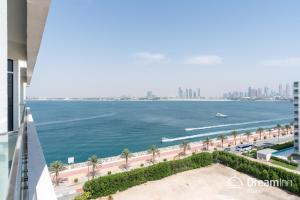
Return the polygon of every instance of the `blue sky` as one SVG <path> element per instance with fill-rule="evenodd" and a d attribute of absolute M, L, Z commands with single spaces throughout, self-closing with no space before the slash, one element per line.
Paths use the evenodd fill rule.
<path fill-rule="evenodd" d="M 246 90 L 248 86 L 259 87 L 267 86 L 276 89 L 279 83 L 289 83 L 300 78 L 300 0 L 253 0 L 249 1 L 231 0 L 156 0 L 109 0 L 52 0 L 51 6 L 32 82 L 28 92 L 28 96 L 42 97 L 86 97 L 132 95 L 140 96 L 145 95 L 147 90 L 152 90 L 155 94 L 167 96 L 176 96 L 178 87 L 201 88 L 202 94 L 206 96 L 221 96 L 223 92 L 234 90 Z"/>

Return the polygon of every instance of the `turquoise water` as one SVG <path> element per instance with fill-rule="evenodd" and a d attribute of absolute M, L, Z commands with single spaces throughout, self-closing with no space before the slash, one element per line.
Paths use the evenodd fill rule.
<path fill-rule="evenodd" d="M 279 156 L 286 157 L 286 158 L 290 156 L 290 155 L 294 153 L 295 150 L 294 147 L 290 147 L 290 148 L 283 149 L 273 153 L 274 156 Z"/>
<path fill-rule="evenodd" d="M 147 149 L 150 145 L 154 144 L 160 147 L 177 144 L 181 141 L 161 143 L 161 137 L 174 138 L 183 137 L 214 132 L 220 132 L 246 128 L 253 129 L 266 126 L 274 126 L 278 123 L 286 123 L 291 122 L 293 115 L 293 106 L 291 102 L 240 102 L 236 101 L 230 102 L 216 102 L 208 101 L 204 102 L 166 101 L 147 102 L 135 101 L 108 101 L 104 102 L 96 101 L 32 101 L 28 103 L 36 123 L 38 132 L 47 162 L 49 163 L 55 160 L 60 160 L 67 163 L 67 157 L 71 156 L 75 156 L 75 162 L 80 162 L 84 161 L 93 154 L 103 157 L 119 155 L 123 148 L 128 148 L 132 151 L 139 151 Z M 228 118 L 216 118 L 215 115 L 218 111 L 229 116 Z M 201 127 L 207 127 L 205 129 L 190 131 L 185 131 L 186 128 L 198 128 Z M 248 122 L 264 121 L 259 123 L 248 123 Z M 192 141 L 199 140 L 200 138 L 189 139 Z M 222 127 L 215 127 L 216 125 L 227 125 Z M 242 125 L 231 125 L 237 123 Z"/>

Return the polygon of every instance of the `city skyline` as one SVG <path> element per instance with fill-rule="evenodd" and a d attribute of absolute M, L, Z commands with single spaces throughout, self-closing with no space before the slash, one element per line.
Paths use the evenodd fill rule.
<path fill-rule="evenodd" d="M 223 94 L 223 98 L 228 99 L 239 99 L 243 98 L 262 99 L 291 99 L 293 93 L 291 87 L 289 83 L 287 83 L 284 85 L 281 83 L 280 83 L 277 88 L 278 89 L 270 88 L 267 86 L 255 88 L 250 86 L 248 86 L 247 90 L 241 91 L 234 91 L 226 92 Z"/>
<path fill-rule="evenodd" d="M 135 99 L 136 98 L 142 100 L 147 100 L 145 99 L 154 100 L 158 100 L 159 98 L 184 99 L 227 99 L 240 99 L 250 97 L 248 98 L 257 99 L 291 99 L 293 95 L 292 85 L 288 83 L 284 84 L 280 83 L 274 88 L 267 86 L 261 86 L 257 87 L 249 86 L 239 91 L 237 90 L 227 90 L 218 96 L 208 96 L 202 95 L 202 89 L 199 87 L 186 87 L 188 88 L 181 87 L 173 88 L 173 92 L 170 96 L 165 95 L 161 95 L 154 90 L 144 90 L 144 93 L 141 95 L 132 95 L 126 94 L 111 96 L 106 96 L 101 94 L 94 96 L 85 96 L 81 97 L 71 96 L 64 96 L 46 97 L 32 96 L 28 96 L 28 99 L 44 99 L 50 98 L 48 99 L 54 98 L 52 99 L 59 98 L 57 99 L 66 98 L 75 98 L 73 99 L 82 98 L 89 98 L 93 99 L 104 98 L 109 98 L 107 99 L 113 98 L 126 100 L 131 98 Z"/>
<path fill-rule="evenodd" d="M 256 87 L 263 85 L 275 88 L 278 82 L 287 83 L 297 79 L 300 72 L 300 40 L 295 40 L 300 33 L 300 15 L 298 10 L 300 2 L 296 1 L 288 4 L 280 1 L 272 2 L 255 0 L 250 2 L 241 2 L 236 0 L 222 1 L 197 1 L 193 0 L 188 3 L 180 1 L 165 1 L 154 4 L 148 1 L 127 1 L 122 3 L 114 1 L 88 1 L 76 0 L 75 4 L 69 5 L 68 1 L 53 1 L 48 18 L 45 32 L 30 89 L 27 96 L 48 97 L 77 97 L 116 96 L 126 95 L 135 96 L 143 96 L 147 90 L 151 90 L 160 96 L 173 96 L 177 91 L 176 86 L 191 88 L 195 86 L 201 86 L 201 92 L 203 96 L 212 97 L 222 96 L 224 91 L 233 90 L 240 91 L 249 86 Z"/>

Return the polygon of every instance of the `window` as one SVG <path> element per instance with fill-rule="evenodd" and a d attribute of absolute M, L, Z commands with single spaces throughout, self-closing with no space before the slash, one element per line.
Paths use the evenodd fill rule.
<path fill-rule="evenodd" d="M 8 108 L 8 113 L 7 111 L 8 117 L 8 131 L 12 131 L 13 129 L 13 60 L 8 59 L 7 72 L 7 86 Z"/>

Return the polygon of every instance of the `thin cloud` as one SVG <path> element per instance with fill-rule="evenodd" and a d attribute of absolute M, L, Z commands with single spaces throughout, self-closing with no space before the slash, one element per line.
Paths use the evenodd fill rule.
<path fill-rule="evenodd" d="M 185 60 L 185 64 L 196 65 L 213 65 L 222 64 L 223 60 L 223 58 L 219 56 L 215 55 L 202 55 L 198 56 L 189 57 Z"/>
<path fill-rule="evenodd" d="M 133 55 L 137 60 L 147 63 L 162 63 L 167 61 L 165 60 L 167 60 L 165 55 L 163 54 L 158 53 L 142 52 L 136 52 L 138 53 L 134 53 Z"/>
<path fill-rule="evenodd" d="M 268 66 L 289 66 L 300 65 L 300 57 L 292 57 L 288 58 L 282 59 L 278 59 L 264 60 L 262 63 L 263 65 Z"/>

